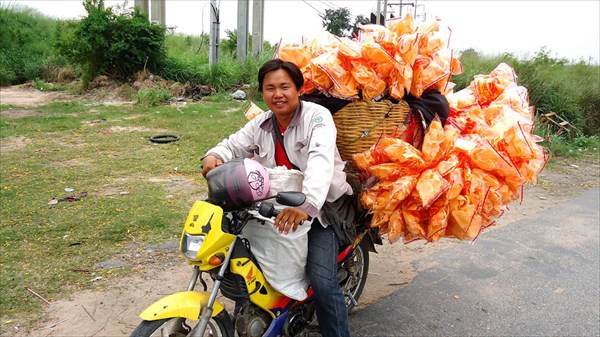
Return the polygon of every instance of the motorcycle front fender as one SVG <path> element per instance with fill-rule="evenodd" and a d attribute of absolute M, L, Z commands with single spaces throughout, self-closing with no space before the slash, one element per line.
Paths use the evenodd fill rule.
<path fill-rule="evenodd" d="M 180 292 L 167 296 L 157 301 L 151 305 L 140 314 L 140 318 L 147 321 L 152 321 L 169 318 L 182 317 L 193 320 L 198 320 L 202 308 L 207 306 L 210 295 L 210 293 L 191 291 L 187 291 L 183 292 Z M 213 307 L 212 317 L 213 317 L 220 313 L 224 308 L 223 304 L 215 300 Z"/>

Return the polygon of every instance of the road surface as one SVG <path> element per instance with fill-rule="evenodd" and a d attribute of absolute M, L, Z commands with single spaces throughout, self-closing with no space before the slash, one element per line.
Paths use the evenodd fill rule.
<path fill-rule="evenodd" d="M 467 242 L 434 254 L 416 263 L 417 275 L 411 283 L 388 297 L 354 312 L 351 316 L 351 331 L 354 336 L 600 336 L 599 248 L 600 200 L 600 188 L 595 188 L 559 205 L 514 223 L 486 232 L 473 244 Z M 367 287 L 376 285 L 367 283 Z"/>

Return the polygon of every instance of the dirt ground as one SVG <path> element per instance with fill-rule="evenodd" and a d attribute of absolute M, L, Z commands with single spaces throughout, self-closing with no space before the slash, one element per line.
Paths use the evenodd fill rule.
<path fill-rule="evenodd" d="M 95 289 L 72 293 L 69 297 L 49 303 L 42 321 L 33 327 L 25 318 L 3 318 L 1 336 L 128 336 L 140 321 L 139 313 L 150 304 L 159 298 L 186 288 L 192 270 L 178 255 L 176 242 L 159 247 L 133 247 L 133 252 L 119 256 L 133 267 L 132 275 L 122 278 L 89 280 L 96 285 Z M 510 205 L 510 209 L 497 221 L 497 225 L 484 231 L 478 240 L 485 240 L 485 233 L 501 226 L 509 226 L 512 222 L 531 216 L 559 203 L 585 189 L 598 187 L 600 182 L 600 167 L 597 154 L 594 158 L 586 158 L 573 162 L 564 162 L 555 169 L 542 171 L 538 184 L 526 186 L 522 204 L 517 202 Z M 410 283 L 416 273 L 413 263 L 437 251 L 449 248 L 455 245 L 470 243 L 444 239 L 433 244 L 425 244 L 421 242 L 387 244 L 377 247 L 378 254 L 370 254 L 370 266 L 367 284 L 360 300 L 360 306 L 365 306 L 386 296 Z M 35 106 L 58 100 L 71 99 L 70 95 L 57 92 L 42 92 L 22 87 L 12 87 L 0 89 L 0 103 L 19 106 L 20 108 L 0 112 L 0 118 L 16 118 L 36 113 Z"/>

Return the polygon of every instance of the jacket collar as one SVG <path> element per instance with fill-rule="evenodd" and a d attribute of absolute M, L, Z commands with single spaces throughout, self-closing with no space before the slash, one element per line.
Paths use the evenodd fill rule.
<path fill-rule="evenodd" d="M 301 114 L 303 102 L 300 99 L 299 104 L 294 113 L 294 115 L 287 128 L 291 127 L 295 127 L 299 125 L 300 124 Z M 272 115 L 273 117 L 273 112 L 269 110 L 265 118 L 261 123 L 259 126 L 262 129 L 269 132 L 273 131 L 273 124 L 271 121 Z"/>

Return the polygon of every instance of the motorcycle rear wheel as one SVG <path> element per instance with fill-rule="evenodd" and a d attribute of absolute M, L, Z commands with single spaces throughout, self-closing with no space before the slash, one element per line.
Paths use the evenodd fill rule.
<path fill-rule="evenodd" d="M 161 337 L 165 336 L 172 337 L 185 337 L 199 321 L 192 321 L 181 318 L 172 318 L 153 321 L 142 321 L 132 333 L 129 337 Z M 228 314 L 222 315 L 224 311 L 209 320 L 204 336 L 213 337 L 234 337 L 232 324 Z"/>
<path fill-rule="evenodd" d="M 369 250 L 367 242 L 363 239 L 356 248 L 349 259 L 352 259 L 354 265 L 353 267 L 353 271 L 348 271 L 349 273 L 347 277 L 339 283 L 345 296 L 345 299 L 349 314 L 355 306 L 347 294 L 351 294 L 357 302 L 358 301 L 364 289 L 367 279 L 369 267 Z"/>

